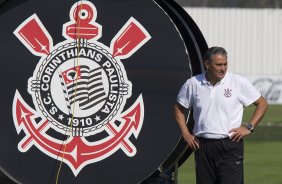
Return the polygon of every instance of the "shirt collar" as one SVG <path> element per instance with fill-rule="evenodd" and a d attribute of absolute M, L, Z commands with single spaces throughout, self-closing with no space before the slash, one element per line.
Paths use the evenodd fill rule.
<path fill-rule="evenodd" d="M 207 73 L 205 72 L 201 75 L 203 75 L 202 79 L 202 83 L 205 84 L 209 84 L 210 86 L 210 82 L 208 81 L 207 80 L 205 76 L 207 76 L 205 74 Z M 224 81 L 225 83 L 227 76 L 228 78 L 229 73 L 227 71 L 223 79 L 222 79 L 216 84 L 224 84 Z"/>

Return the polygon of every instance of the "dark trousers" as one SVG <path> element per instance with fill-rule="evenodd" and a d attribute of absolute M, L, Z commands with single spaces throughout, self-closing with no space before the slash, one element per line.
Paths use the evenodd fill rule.
<path fill-rule="evenodd" d="M 196 176 L 197 184 L 241 184 L 243 175 L 243 140 L 238 142 L 234 142 L 228 138 L 222 139 L 210 139 L 198 138 L 200 142 L 200 149 L 195 152 L 195 156 Z"/>

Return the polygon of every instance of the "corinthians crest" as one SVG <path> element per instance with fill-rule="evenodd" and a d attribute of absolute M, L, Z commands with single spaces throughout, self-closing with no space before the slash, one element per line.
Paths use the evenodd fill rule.
<path fill-rule="evenodd" d="M 102 26 L 95 22 L 97 15 L 96 7 L 90 1 L 82 1 L 73 5 L 69 14 L 71 20 L 63 25 L 63 35 L 66 40 L 53 46 L 52 38 L 36 14 L 26 19 L 14 32 L 17 38 L 35 55 L 41 57 L 35 69 L 33 74 L 27 82 L 27 89 L 32 98 L 35 109 L 28 105 L 21 96 L 19 90 L 15 93 L 13 105 L 13 114 L 15 126 L 18 133 L 24 131 L 26 136 L 18 143 L 18 149 L 22 152 L 27 152 L 33 145 L 49 156 L 64 162 L 71 168 L 75 176 L 87 165 L 100 161 L 110 156 L 120 149 L 128 156 L 136 155 L 136 147 L 128 140 L 132 134 L 137 138 L 143 124 L 144 112 L 143 98 L 141 94 L 128 109 L 124 109 L 126 102 L 131 96 L 133 86 L 127 77 L 126 71 L 121 61 L 129 57 L 147 42 L 151 37 L 142 25 L 132 17 L 123 26 L 112 40 L 109 48 L 96 40 L 102 37 Z M 58 139 L 51 135 L 48 130 L 52 130 L 66 138 Z M 102 139 L 100 134 L 105 135 Z"/>

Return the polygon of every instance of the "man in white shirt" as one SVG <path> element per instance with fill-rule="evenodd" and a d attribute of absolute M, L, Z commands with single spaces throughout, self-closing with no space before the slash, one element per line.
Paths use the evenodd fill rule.
<path fill-rule="evenodd" d="M 224 48 L 218 47 L 210 47 L 203 57 L 206 69 L 205 73 L 193 77 L 187 80 L 182 87 L 177 97 L 177 102 L 175 106 L 175 117 L 180 128 L 184 139 L 195 152 L 196 174 L 197 184 L 240 184 L 243 172 L 243 137 L 249 135 L 258 124 L 267 110 L 268 104 L 262 95 L 255 89 L 251 83 L 241 76 L 233 74 L 227 72 L 227 53 Z M 244 106 L 248 106 L 253 103 L 256 107 L 252 117 L 248 124 L 241 126 L 242 120 Z M 186 124 L 185 109 L 193 108 L 193 116 L 195 123 L 193 132 L 189 132 Z"/>

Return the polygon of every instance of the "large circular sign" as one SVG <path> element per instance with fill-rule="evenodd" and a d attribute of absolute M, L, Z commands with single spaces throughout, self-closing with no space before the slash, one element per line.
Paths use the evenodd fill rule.
<path fill-rule="evenodd" d="M 107 184 L 118 183 L 129 184 L 142 182 L 164 163 L 174 151 L 179 142 L 181 135 L 172 112 L 178 90 L 185 80 L 200 71 L 201 49 L 206 47 L 193 22 L 177 12 L 177 6 L 170 1 L 136 0 L 91 0 L 75 1 L 51 0 L 47 1 L 39 0 L 18 1 L 9 0 L 0 7 L 0 37 L 2 45 L 0 50 L 2 70 L 0 79 L 2 87 L 0 91 L 0 143 L 2 147 L 0 153 L 0 167 L 14 182 L 34 184 L 41 183 L 100 183 Z M 198 41 L 204 44 L 199 46 Z"/>

